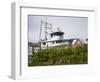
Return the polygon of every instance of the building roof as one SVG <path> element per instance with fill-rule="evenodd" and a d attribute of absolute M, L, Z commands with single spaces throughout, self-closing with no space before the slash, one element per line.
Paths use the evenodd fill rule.
<path fill-rule="evenodd" d="M 66 42 L 67 40 L 70 44 L 74 44 L 78 41 L 79 41 L 83 44 L 88 44 L 88 42 L 86 40 L 75 38 L 71 39 L 66 39 L 62 40 Z"/>

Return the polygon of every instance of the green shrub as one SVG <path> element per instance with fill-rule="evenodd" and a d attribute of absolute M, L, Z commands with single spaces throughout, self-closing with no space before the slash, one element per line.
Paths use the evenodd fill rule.
<path fill-rule="evenodd" d="M 88 52 L 87 47 L 81 46 L 73 48 L 63 48 L 65 47 L 59 48 L 53 48 L 40 50 L 36 53 L 33 53 L 32 59 L 32 63 L 27 64 L 30 66 L 37 66 L 52 65 L 57 65 L 72 64 L 87 64 L 88 56 Z"/>

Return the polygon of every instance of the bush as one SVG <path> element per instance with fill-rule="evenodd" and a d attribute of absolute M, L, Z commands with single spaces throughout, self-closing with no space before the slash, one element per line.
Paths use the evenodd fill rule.
<path fill-rule="evenodd" d="M 33 53 L 32 59 L 32 63 L 27 64 L 30 66 L 43 66 L 47 65 L 45 66 L 50 65 L 57 65 L 72 64 L 87 64 L 88 56 L 87 52 L 88 53 L 87 47 L 81 46 L 78 47 L 72 48 L 63 48 L 65 47 L 61 48 L 53 48 L 40 50 L 36 53 Z"/>

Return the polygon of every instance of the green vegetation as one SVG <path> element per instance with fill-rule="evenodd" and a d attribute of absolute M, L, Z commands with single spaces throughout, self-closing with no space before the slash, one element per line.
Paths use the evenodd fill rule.
<path fill-rule="evenodd" d="M 32 59 L 32 63 L 27 64 L 30 66 L 40 66 L 55 65 L 60 65 L 75 64 L 87 64 L 88 62 L 88 56 L 87 58 L 88 54 L 87 47 L 81 46 L 73 48 L 52 48 L 48 49 L 40 50 L 36 53 L 33 53 Z"/>

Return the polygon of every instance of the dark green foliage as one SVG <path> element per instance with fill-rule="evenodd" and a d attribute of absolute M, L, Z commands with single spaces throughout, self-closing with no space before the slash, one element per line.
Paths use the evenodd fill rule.
<path fill-rule="evenodd" d="M 30 66 L 40 66 L 55 65 L 60 65 L 75 64 L 87 64 L 88 60 L 88 54 L 87 47 L 81 46 L 73 48 L 63 48 L 65 47 L 59 48 L 52 48 L 48 49 L 40 50 L 36 53 L 33 53 L 32 59 L 32 63 L 27 64 Z"/>

